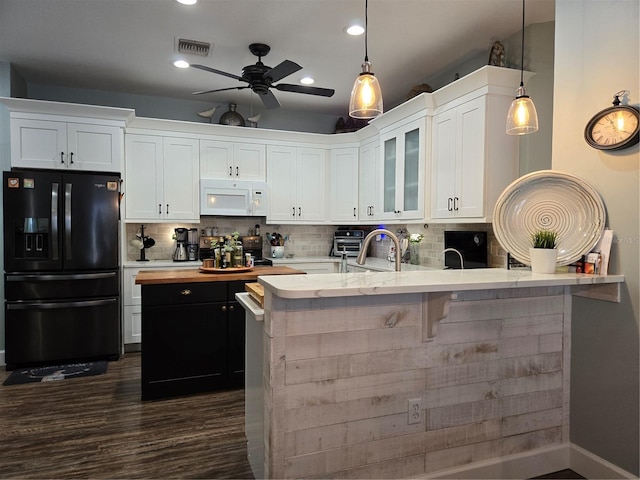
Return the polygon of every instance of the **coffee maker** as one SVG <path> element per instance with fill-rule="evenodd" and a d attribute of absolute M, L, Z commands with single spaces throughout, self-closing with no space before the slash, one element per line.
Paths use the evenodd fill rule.
<path fill-rule="evenodd" d="M 194 261 L 198 260 L 199 239 L 198 228 L 191 228 L 188 230 L 187 243 L 187 255 L 189 261 Z"/>
<path fill-rule="evenodd" d="M 176 247 L 173 256 L 173 261 L 188 261 L 187 245 L 189 229 L 180 227 L 174 229 L 176 243 Z"/>

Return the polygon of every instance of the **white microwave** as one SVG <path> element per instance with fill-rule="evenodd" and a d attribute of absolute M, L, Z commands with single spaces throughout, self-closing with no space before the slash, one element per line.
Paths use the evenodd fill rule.
<path fill-rule="evenodd" d="M 267 186 L 265 182 L 238 181 L 230 180 L 200 179 L 201 194 L 200 198 L 201 204 L 200 215 L 235 216 L 267 216 L 266 192 Z"/>

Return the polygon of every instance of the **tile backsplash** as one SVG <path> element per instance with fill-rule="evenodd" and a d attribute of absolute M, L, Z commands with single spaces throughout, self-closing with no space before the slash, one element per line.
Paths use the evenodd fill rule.
<path fill-rule="evenodd" d="M 145 250 L 145 258 L 152 260 L 170 260 L 175 249 L 173 237 L 175 227 L 196 228 L 201 232 L 206 227 L 217 227 L 218 235 L 223 236 L 238 231 L 241 235 L 246 235 L 258 225 L 263 242 L 263 256 L 269 256 L 270 249 L 266 234 L 277 232 L 287 239 L 285 246 L 285 255 L 292 255 L 296 257 L 326 257 L 330 254 L 333 244 L 333 235 L 338 225 L 320 225 L 272 224 L 266 225 L 264 217 L 201 217 L 200 224 L 182 223 L 145 224 L 145 235 L 155 239 L 155 245 Z M 409 224 L 407 225 L 391 225 L 386 228 L 401 235 L 408 235 L 412 233 L 421 233 L 425 236 L 419 246 L 420 264 L 435 268 L 442 268 L 444 263 L 441 253 L 444 248 L 444 230 L 486 230 L 489 238 L 488 263 L 492 267 L 506 267 L 506 255 L 494 236 L 491 224 L 436 224 L 420 225 Z M 131 261 L 140 259 L 140 249 L 130 244 L 135 239 L 141 225 L 137 223 L 128 223 L 126 227 L 126 260 Z M 370 255 L 382 258 L 386 257 L 389 249 L 390 239 L 379 241 L 372 241 Z M 369 231 L 379 225 L 364 226 L 360 225 L 354 227 Z"/>

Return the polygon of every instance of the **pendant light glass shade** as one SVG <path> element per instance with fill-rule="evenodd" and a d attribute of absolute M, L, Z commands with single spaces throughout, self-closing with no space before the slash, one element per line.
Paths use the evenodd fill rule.
<path fill-rule="evenodd" d="M 537 112 L 534 104 L 530 97 L 526 95 L 523 82 L 524 62 L 525 14 L 525 0 L 522 1 L 522 32 L 521 55 L 521 81 L 516 96 L 511 105 L 507 114 L 506 129 L 506 133 L 512 135 L 521 135 L 533 133 L 538 130 L 538 121 Z"/>
<path fill-rule="evenodd" d="M 366 60 L 362 65 L 362 72 L 356 79 L 351 94 L 349 109 L 349 115 L 354 118 L 366 119 L 375 117 L 383 112 L 383 103 L 380 85 L 376 77 L 370 71 L 371 64 Z"/>
<path fill-rule="evenodd" d="M 365 0 L 365 57 L 362 66 L 362 71 L 356 79 L 351 94 L 349 106 L 349 116 L 354 118 L 363 119 L 368 119 L 373 118 L 383 113 L 383 102 L 381 88 L 377 79 L 371 71 L 371 64 L 368 58 L 368 0 Z"/>
<path fill-rule="evenodd" d="M 537 112 L 534 104 L 530 97 L 526 95 L 522 84 L 518 89 L 516 98 L 513 101 L 508 111 L 506 127 L 506 133 L 512 135 L 522 135 L 536 132 L 538 129 L 538 121 Z"/>

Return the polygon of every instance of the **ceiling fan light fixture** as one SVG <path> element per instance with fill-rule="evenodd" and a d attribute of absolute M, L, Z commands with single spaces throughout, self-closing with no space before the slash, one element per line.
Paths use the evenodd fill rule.
<path fill-rule="evenodd" d="M 316 83 L 315 82 L 314 78 L 308 76 L 306 77 L 301 78 L 300 83 L 304 85 L 310 85 L 314 83 Z"/>
<path fill-rule="evenodd" d="M 353 118 L 366 119 L 373 118 L 383 113 L 383 105 L 382 94 L 379 82 L 375 76 L 371 71 L 371 62 L 365 61 L 362 65 L 362 72 L 356 79 L 351 94 L 349 108 L 349 115 Z"/>
<path fill-rule="evenodd" d="M 373 118 L 383 113 L 383 102 L 381 88 L 377 79 L 371 71 L 371 64 L 368 57 L 368 0 L 365 0 L 365 57 L 362 66 L 362 71 L 356 79 L 351 94 L 349 106 L 349 116 L 353 118 L 362 119 L 368 119 Z"/>
<path fill-rule="evenodd" d="M 190 5 L 195 5 L 197 2 L 197 0 L 176 0 L 178 4 L 179 3 L 185 5 L 192 6 Z"/>
<path fill-rule="evenodd" d="M 521 55 L 521 80 L 520 85 L 517 90 L 516 96 L 511 105 L 507 114 L 506 129 L 506 133 L 510 135 L 523 135 L 533 133 L 538 130 L 538 121 L 537 112 L 534 104 L 530 97 L 526 94 L 523 81 L 524 63 L 524 48 L 525 26 L 525 0 L 522 0 L 522 32 Z"/>

